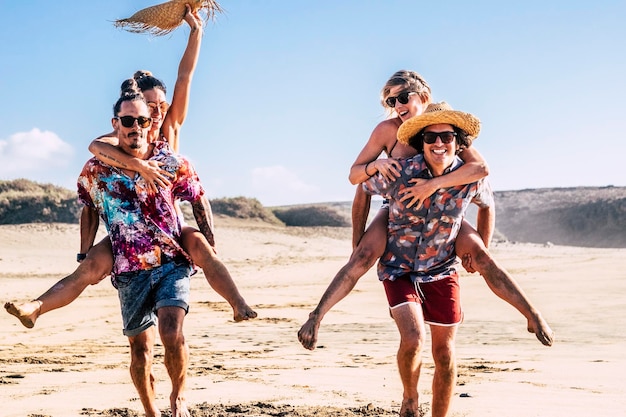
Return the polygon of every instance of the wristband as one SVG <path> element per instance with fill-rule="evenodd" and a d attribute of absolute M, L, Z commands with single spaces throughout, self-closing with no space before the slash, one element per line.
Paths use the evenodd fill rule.
<path fill-rule="evenodd" d="M 86 259 L 87 254 L 85 253 L 78 253 L 76 256 L 77 263 L 78 262 L 80 262 Z"/>

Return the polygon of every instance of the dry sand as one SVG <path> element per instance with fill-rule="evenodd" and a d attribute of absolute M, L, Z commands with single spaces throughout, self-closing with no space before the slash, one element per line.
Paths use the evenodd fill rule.
<path fill-rule="evenodd" d="M 352 294 L 330 311 L 320 329 L 318 348 L 311 352 L 301 347 L 296 335 L 328 283 L 350 254 L 349 229 L 284 229 L 252 222 L 217 218 L 219 252 L 247 300 L 260 314 L 255 321 L 234 323 L 229 306 L 211 290 L 200 272 L 192 280 L 192 302 L 185 329 L 191 352 L 187 397 L 194 416 L 389 416 L 398 414 L 402 389 L 394 362 L 399 335 L 387 311 L 385 296 L 373 268 L 360 281 Z M 501 264 L 511 271 L 556 332 L 556 345 L 547 349 L 525 330 L 525 321 L 519 313 L 492 294 L 480 276 L 463 274 L 462 285 L 465 320 L 459 331 L 457 343 L 459 378 L 452 405 L 452 416 L 547 416 L 624 416 L 626 412 L 626 339 L 626 249 L 593 249 L 508 243 L 495 245 L 492 250 Z M 26 329 L 13 317 L 0 310 L 0 417 L 140 416 L 141 407 L 128 373 L 129 356 L 126 338 L 122 334 L 118 302 L 115 290 L 107 280 L 88 288 L 75 303 L 41 317 L 33 330 Z M 78 246 L 78 227 L 74 225 L 39 225 L 0 226 L 0 300 L 7 301 L 32 299 L 75 268 L 75 256 Z M 169 385 L 159 345 L 155 368 L 159 406 L 167 410 Z M 420 386 L 423 411 L 429 410 L 433 363 L 427 346 Z"/>

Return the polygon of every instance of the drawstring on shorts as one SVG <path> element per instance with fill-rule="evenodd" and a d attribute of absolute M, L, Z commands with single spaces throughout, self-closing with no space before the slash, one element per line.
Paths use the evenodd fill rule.
<path fill-rule="evenodd" d="M 415 290 L 418 297 L 422 303 L 424 302 L 426 298 L 420 287 L 418 282 L 416 280 L 414 283 Z"/>

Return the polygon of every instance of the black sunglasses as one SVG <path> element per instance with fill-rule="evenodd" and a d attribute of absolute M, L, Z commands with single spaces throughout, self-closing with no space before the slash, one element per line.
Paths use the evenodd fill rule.
<path fill-rule="evenodd" d="M 442 143 L 447 144 L 451 143 L 457 135 L 457 133 L 448 131 L 446 132 L 425 132 L 422 134 L 423 142 L 427 144 L 431 144 L 435 143 L 438 137 L 441 139 Z"/>
<path fill-rule="evenodd" d="M 136 120 L 140 128 L 146 128 L 150 126 L 152 122 L 151 118 L 143 116 L 136 117 L 130 116 L 122 116 L 116 117 L 121 123 L 123 127 L 129 128 L 133 127 Z"/>
<path fill-rule="evenodd" d="M 418 94 L 415 92 L 410 91 L 406 91 L 401 93 L 396 96 L 391 96 L 386 98 L 385 102 L 390 108 L 394 108 L 396 104 L 396 100 L 401 104 L 407 104 L 411 95 Z"/>

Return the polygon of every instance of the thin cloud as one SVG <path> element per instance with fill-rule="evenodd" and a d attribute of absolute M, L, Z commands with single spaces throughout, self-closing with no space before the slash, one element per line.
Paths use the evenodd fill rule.
<path fill-rule="evenodd" d="M 56 170 L 68 167 L 74 154 L 74 149 L 53 132 L 33 128 L 31 131 L 15 133 L 5 140 L 0 140 L 0 177 L 9 178 L 31 177 L 35 174 L 52 173 Z"/>

